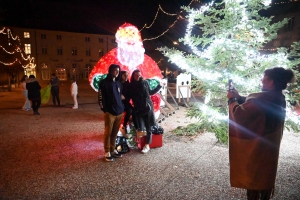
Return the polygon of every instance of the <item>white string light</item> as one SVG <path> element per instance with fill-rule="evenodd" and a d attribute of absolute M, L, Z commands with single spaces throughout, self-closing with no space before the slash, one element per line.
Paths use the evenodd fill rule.
<path fill-rule="evenodd" d="M 18 45 L 13 51 L 9 51 L 3 47 L 1 44 L 0 47 L 5 53 L 13 55 L 13 54 L 20 53 L 22 60 L 27 61 L 28 61 L 33 64 L 34 62 L 34 57 L 29 56 L 31 55 L 26 55 L 26 53 L 20 48 L 21 44 L 19 36 L 16 35 L 15 37 L 13 36 L 11 30 L 8 28 L 4 27 L 0 30 L 0 34 L 7 35 L 8 39 L 8 43 L 10 46 L 10 39 L 15 40 L 13 41 L 18 41 Z M 13 62 L 8 62 L 0 61 L 0 63 L 4 65 L 11 66 L 17 63 L 21 64 L 21 59 L 20 61 L 17 57 Z M 26 66 L 21 66 L 24 68 L 26 68 Z"/>
<path fill-rule="evenodd" d="M 156 39 L 162 36 L 166 33 L 177 23 L 179 19 L 181 19 L 183 18 L 179 15 L 185 10 L 182 10 L 178 13 L 180 14 L 175 14 L 169 13 L 163 10 L 163 9 L 160 4 L 158 8 L 158 9 L 154 18 L 152 22 L 148 27 L 146 23 L 142 28 L 141 30 L 140 28 L 140 33 L 144 28 L 148 28 L 147 29 L 152 27 L 152 26 L 155 22 L 157 18 L 159 11 L 161 11 L 165 14 L 171 16 L 177 16 L 177 18 L 167 29 L 157 36 L 156 37 L 148 38 L 143 39 L 143 41 L 152 40 Z M 196 0 L 191 0 L 189 4 L 187 5 L 189 6 Z"/>

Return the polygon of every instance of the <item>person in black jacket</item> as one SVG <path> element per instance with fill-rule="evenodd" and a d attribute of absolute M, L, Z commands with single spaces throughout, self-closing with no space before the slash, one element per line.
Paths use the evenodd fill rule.
<path fill-rule="evenodd" d="M 34 75 L 30 75 L 29 78 L 28 82 L 26 84 L 26 88 L 28 91 L 28 99 L 31 100 L 32 104 L 33 114 L 36 115 L 40 115 L 40 112 L 39 114 L 38 110 L 41 104 L 41 96 L 40 91 L 41 87 L 37 80 L 36 79 Z"/>
<path fill-rule="evenodd" d="M 58 104 L 59 107 L 60 105 L 59 90 L 59 84 L 60 80 L 59 79 L 54 72 L 52 75 L 51 73 L 51 78 L 50 82 L 51 86 L 51 91 L 53 103 L 54 106 L 56 106 L 56 100 Z"/>
<path fill-rule="evenodd" d="M 126 138 L 130 137 L 129 136 L 127 132 L 127 124 L 129 120 L 131 115 L 132 115 L 132 110 L 133 108 L 130 102 L 129 95 L 129 89 L 128 72 L 126 71 L 121 71 L 120 74 L 122 86 L 122 100 L 124 107 L 125 115 L 124 117 L 122 129 L 123 129 L 122 133 L 125 133 L 122 135 Z"/>
<path fill-rule="evenodd" d="M 153 104 L 150 95 L 152 95 L 158 92 L 162 86 L 162 83 L 152 90 L 151 90 L 149 85 L 147 81 L 145 81 L 141 75 L 141 72 L 138 70 L 134 70 L 131 77 L 129 94 L 131 99 L 132 99 L 134 106 L 134 112 L 136 112 L 137 116 L 137 117 L 141 119 L 145 125 L 146 131 L 146 144 L 143 148 L 142 153 L 147 153 L 150 149 L 149 144 L 150 144 L 152 140 L 152 136 L 151 127 L 152 126 L 156 125 L 155 120 Z"/>
<path fill-rule="evenodd" d="M 119 70 L 120 72 L 120 66 L 115 64 L 111 64 L 108 71 L 107 77 L 101 81 L 100 81 L 99 85 L 98 96 L 98 102 L 101 109 L 104 113 L 105 126 L 104 139 L 105 161 L 114 161 L 116 157 L 122 157 L 122 154 L 115 150 L 117 134 L 119 130 L 123 114 L 124 108 L 121 97 L 122 93 L 122 85 L 120 81 Z"/>

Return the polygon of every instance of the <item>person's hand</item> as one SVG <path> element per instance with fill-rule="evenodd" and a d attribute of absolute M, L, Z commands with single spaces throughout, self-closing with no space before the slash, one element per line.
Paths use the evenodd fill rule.
<path fill-rule="evenodd" d="M 125 100 L 125 98 L 122 94 L 121 96 L 121 100 Z"/>
<path fill-rule="evenodd" d="M 237 90 L 233 89 L 235 90 L 229 90 L 227 94 L 227 98 L 229 99 L 234 98 L 239 98 L 240 96 Z"/>
<path fill-rule="evenodd" d="M 165 86 L 167 84 L 165 82 L 161 81 L 160 82 L 160 86 Z"/>

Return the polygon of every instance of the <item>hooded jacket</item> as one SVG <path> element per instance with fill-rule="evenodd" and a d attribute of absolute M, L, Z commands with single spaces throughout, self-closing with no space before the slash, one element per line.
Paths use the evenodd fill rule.
<path fill-rule="evenodd" d="M 28 91 L 28 99 L 31 100 L 36 100 L 41 98 L 41 96 L 40 91 L 41 87 L 37 80 L 34 78 L 29 78 L 27 83 L 26 84 L 26 88 Z"/>
<path fill-rule="evenodd" d="M 124 107 L 121 99 L 122 91 L 122 84 L 120 81 L 120 73 L 113 81 L 112 70 L 116 68 L 121 68 L 117 65 L 111 65 L 109 68 L 107 77 L 105 79 L 101 80 L 99 84 L 98 97 L 98 102 L 100 107 L 103 112 L 108 112 L 113 115 L 119 115 L 123 113 L 124 109 Z"/>
<path fill-rule="evenodd" d="M 129 81 L 126 81 L 122 83 L 122 88 L 123 86 L 122 90 L 122 94 L 125 98 L 126 99 L 122 100 L 123 104 L 126 105 L 130 104 L 129 91 L 130 85 Z"/>

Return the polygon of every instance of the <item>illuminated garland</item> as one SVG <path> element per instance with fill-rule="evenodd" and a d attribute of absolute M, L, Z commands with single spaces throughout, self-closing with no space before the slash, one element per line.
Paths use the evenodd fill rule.
<path fill-rule="evenodd" d="M 22 65 L 23 68 L 31 68 L 34 66 L 35 68 L 34 59 L 36 58 L 32 57 L 31 59 L 30 55 L 26 55 L 26 53 L 24 53 L 24 49 L 23 51 L 19 46 L 21 46 L 21 44 L 19 36 L 16 35 L 15 37 L 13 36 L 11 31 L 9 28 L 3 27 L 1 31 L 0 29 L 0 34 L 7 35 L 9 43 L 7 44 L 11 45 L 10 40 L 11 39 L 15 41 L 18 41 L 19 44 L 18 47 L 16 47 L 16 49 L 12 51 L 9 51 L 6 49 L 1 44 L 0 47 L 5 53 L 13 55 L 13 54 L 20 53 L 22 60 L 26 61 L 30 61 L 28 62 L 30 63 L 25 66 Z M 14 58 L 16 59 L 12 62 L 6 62 L 0 61 L 0 63 L 7 66 L 11 66 L 17 63 L 21 64 L 21 60 L 18 59 L 18 58 Z"/>
<path fill-rule="evenodd" d="M 156 20 L 158 15 L 159 11 L 161 11 L 165 14 L 171 16 L 175 16 L 178 14 L 173 14 L 165 12 L 162 8 L 160 4 L 159 5 L 159 6 L 156 13 L 154 18 L 152 22 L 148 27 L 146 23 L 142 28 L 143 29 L 138 30 L 141 31 L 145 28 L 147 28 L 147 29 L 152 27 L 152 26 Z M 193 1 L 194 0 L 190 1 L 193 2 Z M 191 4 L 190 2 L 189 6 Z"/>
<path fill-rule="evenodd" d="M 178 20 L 177 18 L 164 32 L 157 36 L 156 37 L 143 39 L 143 41 L 152 40 L 156 39 L 162 36 L 166 33 L 175 25 Z"/>
<path fill-rule="evenodd" d="M 158 62 L 155 63 L 159 64 L 165 59 L 161 58 Z"/>
<path fill-rule="evenodd" d="M 159 5 L 158 9 L 152 22 L 148 27 L 146 23 L 140 30 L 141 32 L 144 28 L 148 28 L 147 29 L 152 27 L 152 26 L 155 22 L 157 18 L 159 11 L 161 11 L 165 14 L 171 16 L 177 16 L 177 18 L 167 29 L 157 36 L 155 37 L 150 38 L 146 38 L 142 41 L 152 40 L 156 39 L 162 36 L 166 33 L 177 23 L 178 19 L 182 19 L 183 18 L 179 15 L 185 10 L 182 10 L 178 13 L 180 14 L 172 14 L 167 12 L 162 9 L 161 5 Z M 191 0 L 189 4 L 186 6 L 189 6 L 196 0 Z"/>

